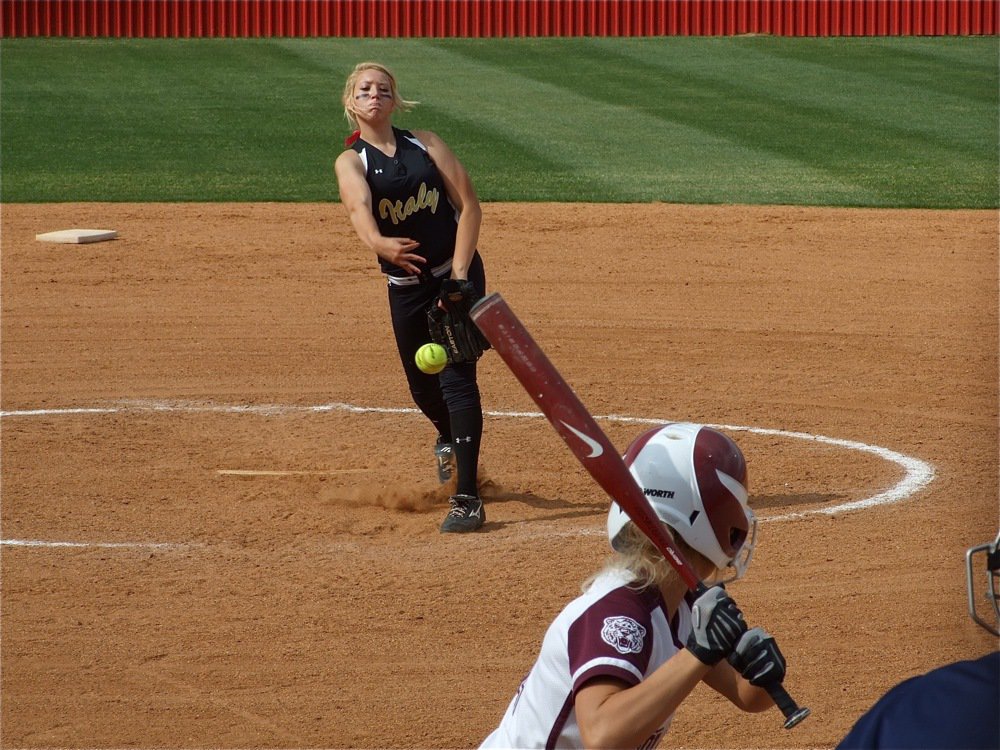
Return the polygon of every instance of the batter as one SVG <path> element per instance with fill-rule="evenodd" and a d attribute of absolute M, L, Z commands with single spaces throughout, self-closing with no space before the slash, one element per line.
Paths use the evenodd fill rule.
<path fill-rule="evenodd" d="M 739 608 L 722 587 L 714 586 L 695 600 L 684 581 L 615 503 L 608 517 L 608 535 L 615 553 L 605 568 L 585 584 L 582 595 L 567 605 L 548 628 L 537 660 L 513 697 L 498 727 L 481 743 L 483 748 L 654 748 L 668 731 L 677 707 L 703 681 L 744 711 L 760 712 L 774 705 L 766 687 L 782 682 L 786 664 L 773 639 L 758 627 L 748 631 Z M 684 423 L 655 428 L 637 438 L 625 454 L 626 463 L 659 519 L 665 523 L 680 551 L 703 580 L 719 579 L 727 569 L 737 578 L 743 574 L 753 550 L 756 522 L 747 504 L 746 467 L 741 451 L 727 436 L 708 427 Z"/>

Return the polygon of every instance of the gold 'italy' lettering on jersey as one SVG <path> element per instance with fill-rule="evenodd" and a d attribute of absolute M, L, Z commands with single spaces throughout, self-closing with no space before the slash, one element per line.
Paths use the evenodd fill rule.
<path fill-rule="evenodd" d="M 384 219 L 389 218 L 396 225 L 418 211 L 429 207 L 432 214 L 436 212 L 439 200 L 439 192 L 437 188 L 428 190 L 426 184 L 422 182 L 415 197 L 411 196 L 405 202 L 398 200 L 393 202 L 386 198 L 382 199 L 379 204 L 380 217 Z"/>

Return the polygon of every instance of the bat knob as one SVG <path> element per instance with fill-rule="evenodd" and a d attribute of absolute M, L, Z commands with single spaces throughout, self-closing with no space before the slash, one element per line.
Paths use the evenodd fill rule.
<path fill-rule="evenodd" d="M 787 716 L 784 725 L 784 729 L 791 729 L 807 717 L 810 715 L 810 708 L 800 707 L 789 716 Z"/>
<path fill-rule="evenodd" d="M 766 688 L 785 718 L 784 729 L 790 729 L 798 724 L 810 714 L 809 708 L 800 708 L 784 688 L 781 684 L 771 684 Z"/>

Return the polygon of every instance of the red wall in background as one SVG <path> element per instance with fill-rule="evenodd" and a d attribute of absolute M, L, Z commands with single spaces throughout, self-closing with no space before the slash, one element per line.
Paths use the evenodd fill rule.
<path fill-rule="evenodd" d="M 997 0 L 0 0 L 0 36 L 129 37 L 460 37 L 623 36 L 771 34 L 791 36 L 997 35 Z"/>

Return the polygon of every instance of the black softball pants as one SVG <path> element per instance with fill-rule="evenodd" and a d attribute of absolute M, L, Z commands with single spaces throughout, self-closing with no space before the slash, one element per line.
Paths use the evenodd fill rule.
<path fill-rule="evenodd" d="M 388 298 L 392 325 L 400 358 L 414 403 L 432 423 L 443 441 L 453 443 L 457 466 L 457 493 L 478 495 L 477 472 L 483 425 L 483 418 L 476 363 L 450 364 L 439 374 L 429 375 L 420 371 L 415 362 L 415 355 L 420 346 L 431 342 L 427 321 L 427 312 L 438 300 L 442 278 L 411 286 L 388 285 Z M 469 279 L 480 294 L 485 294 L 485 270 L 477 251 L 470 266 Z"/>

